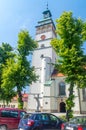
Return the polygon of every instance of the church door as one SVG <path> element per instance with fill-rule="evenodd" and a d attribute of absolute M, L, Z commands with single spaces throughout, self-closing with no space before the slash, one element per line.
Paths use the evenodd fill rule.
<path fill-rule="evenodd" d="M 66 113 L 66 106 L 64 102 L 61 102 L 60 105 L 60 112 L 64 113 L 65 111 Z"/>

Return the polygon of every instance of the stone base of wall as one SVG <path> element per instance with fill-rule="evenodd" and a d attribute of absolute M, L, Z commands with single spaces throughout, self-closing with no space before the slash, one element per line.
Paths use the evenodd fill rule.
<path fill-rule="evenodd" d="M 86 114 L 86 111 L 82 111 L 81 114 Z"/>
<path fill-rule="evenodd" d="M 58 113 L 58 110 L 54 110 L 46 109 L 48 110 L 44 109 L 39 111 L 40 112 L 47 112 L 54 113 Z M 27 112 L 38 112 L 34 109 L 28 109 Z"/>
<path fill-rule="evenodd" d="M 66 115 L 66 113 L 61 113 L 57 111 L 59 110 L 45 110 L 47 109 L 40 111 L 38 112 L 46 112 L 56 114 L 54 115 L 59 116 Z M 75 116 L 80 115 L 86 115 L 86 111 L 82 111 L 80 114 L 80 111 L 74 111 L 73 115 Z M 36 110 L 34 109 L 28 109 L 27 112 L 36 112 Z"/>

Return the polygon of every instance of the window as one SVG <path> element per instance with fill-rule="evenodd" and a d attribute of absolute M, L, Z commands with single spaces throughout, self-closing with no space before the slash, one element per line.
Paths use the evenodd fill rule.
<path fill-rule="evenodd" d="M 9 113 L 9 117 L 16 118 L 18 117 L 18 111 L 10 111 Z"/>
<path fill-rule="evenodd" d="M 1 111 L 1 117 L 9 117 L 9 111 L 5 110 Z"/>
<path fill-rule="evenodd" d="M 20 111 L 20 118 L 22 118 L 26 113 L 22 111 L 21 113 Z"/>
<path fill-rule="evenodd" d="M 45 121 L 49 121 L 49 118 L 47 114 L 42 114 L 42 120 Z"/>
<path fill-rule="evenodd" d="M 59 85 L 59 96 L 62 96 L 66 94 L 65 91 L 65 83 L 64 82 L 60 82 Z"/>
<path fill-rule="evenodd" d="M 1 112 L 1 117 L 6 117 L 13 118 L 17 118 L 18 116 L 18 111 L 14 111 L 4 110 Z"/>
<path fill-rule="evenodd" d="M 55 116 L 51 114 L 50 117 L 51 122 L 52 121 L 56 121 L 58 124 L 59 120 L 56 116 Z"/>
<path fill-rule="evenodd" d="M 41 44 L 41 48 L 44 48 L 46 46 L 43 44 Z"/>
<path fill-rule="evenodd" d="M 37 120 L 41 120 L 41 115 L 39 114 L 40 115 L 36 115 L 35 118 Z"/>
<path fill-rule="evenodd" d="M 43 53 L 40 57 L 41 58 L 45 57 L 44 56 Z"/>
<path fill-rule="evenodd" d="M 86 101 L 86 89 L 85 87 L 82 91 L 83 99 L 83 101 Z"/>

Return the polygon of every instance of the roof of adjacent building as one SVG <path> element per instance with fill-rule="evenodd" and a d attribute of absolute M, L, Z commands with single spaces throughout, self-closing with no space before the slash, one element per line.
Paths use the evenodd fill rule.
<path fill-rule="evenodd" d="M 23 93 L 22 96 L 22 100 L 24 101 L 28 101 L 28 93 Z M 14 96 L 16 97 L 13 97 L 12 101 L 17 101 L 18 99 L 18 95 Z"/>

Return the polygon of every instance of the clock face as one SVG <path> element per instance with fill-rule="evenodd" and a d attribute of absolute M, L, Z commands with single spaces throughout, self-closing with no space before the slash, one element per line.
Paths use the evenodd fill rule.
<path fill-rule="evenodd" d="M 45 40 L 46 36 L 45 35 L 41 35 L 41 40 Z"/>

